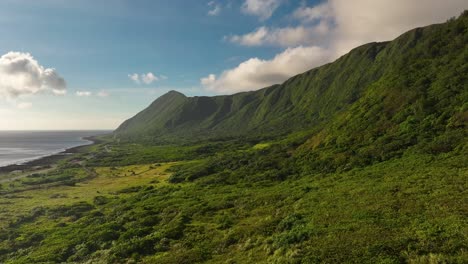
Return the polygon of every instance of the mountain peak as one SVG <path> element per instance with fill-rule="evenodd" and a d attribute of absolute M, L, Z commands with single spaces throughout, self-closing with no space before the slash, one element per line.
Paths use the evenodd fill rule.
<path fill-rule="evenodd" d="M 170 91 L 161 96 L 161 97 L 170 96 L 180 96 L 187 97 L 182 93 L 174 90 L 170 90 Z"/>
<path fill-rule="evenodd" d="M 158 98 L 146 109 L 122 124 L 115 132 L 120 139 L 131 141 L 179 140 L 184 137 L 191 139 L 204 137 L 209 138 L 237 136 L 263 137 L 283 134 L 304 129 L 310 129 L 342 117 L 344 112 L 354 118 L 373 109 L 374 113 L 386 113 L 379 115 L 375 114 L 375 118 L 382 118 L 379 129 L 384 130 L 391 126 L 398 127 L 413 112 L 412 103 L 421 102 L 421 109 L 437 109 L 429 106 L 439 104 L 442 108 L 461 109 L 457 102 L 467 101 L 461 97 L 463 87 L 455 69 L 461 69 L 464 65 L 463 54 L 467 28 L 467 11 L 461 17 L 444 23 L 412 30 L 389 42 L 369 43 L 356 48 L 349 53 L 330 63 L 293 77 L 281 84 L 258 90 L 230 95 L 209 97 L 208 96 L 188 97 L 179 92 L 173 90 Z M 429 102 L 426 98 L 432 94 L 445 94 L 440 97 L 435 97 Z M 368 127 L 367 118 L 355 127 Z M 455 99 L 451 101 L 444 99 L 449 92 Z M 458 120 L 456 125 L 462 125 L 462 121 L 458 116 L 451 120 Z M 451 89 L 444 89 L 451 81 L 459 86 L 450 84 Z M 444 69 L 435 71 L 438 65 L 444 65 Z M 454 109 L 446 113 L 455 113 Z M 407 123 L 400 126 L 407 127 Z"/>

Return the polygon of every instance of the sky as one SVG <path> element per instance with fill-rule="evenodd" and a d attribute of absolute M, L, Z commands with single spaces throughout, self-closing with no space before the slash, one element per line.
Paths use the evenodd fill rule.
<path fill-rule="evenodd" d="M 143 109 L 158 97 L 172 89 L 190 96 L 226 94 L 255 90 L 282 82 L 295 75 L 334 60 L 358 46 L 369 42 L 390 40 L 413 28 L 443 22 L 462 13 L 468 6 L 467 0 L 308 0 L 173 0 L 169 1 L 155 0 L 0 0 L 0 130 L 65 130 L 114 129 L 122 122 Z"/>

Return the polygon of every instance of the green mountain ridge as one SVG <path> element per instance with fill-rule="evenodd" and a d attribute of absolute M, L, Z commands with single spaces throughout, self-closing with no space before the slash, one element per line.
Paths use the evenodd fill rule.
<path fill-rule="evenodd" d="M 454 78 L 465 78 L 462 73 L 466 56 L 466 13 L 458 19 L 445 24 L 434 25 L 409 31 L 391 42 L 371 43 L 356 48 L 336 61 L 295 76 L 280 85 L 275 85 L 260 90 L 224 96 L 205 96 L 187 97 L 180 93 L 172 91 L 160 97 L 146 109 L 122 124 L 115 132 L 115 137 L 129 141 L 135 140 L 153 142 L 186 138 L 218 138 L 241 135 L 284 135 L 297 130 L 312 128 L 334 118 L 339 114 L 349 110 L 354 105 L 363 103 L 362 98 L 379 91 L 382 96 L 392 94 L 393 98 L 401 101 L 400 105 L 391 111 L 396 111 L 420 97 L 427 97 L 427 93 L 435 84 L 442 85 L 437 67 L 452 67 L 456 70 L 444 77 L 447 82 Z M 458 92 L 467 91 L 462 79 L 456 81 L 463 86 L 452 88 Z M 419 80 L 420 74 L 408 76 L 408 71 L 420 71 L 426 75 Z M 436 91 L 442 95 L 446 91 Z M 403 88 L 409 87 L 413 92 Z M 442 39 L 436 35 L 444 35 Z"/>

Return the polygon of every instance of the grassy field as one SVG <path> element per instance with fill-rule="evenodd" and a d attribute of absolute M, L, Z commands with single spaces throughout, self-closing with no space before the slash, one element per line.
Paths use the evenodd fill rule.
<path fill-rule="evenodd" d="M 103 195 L 121 195 L 125 196 L 125 193 L 120 191 L 141 186 L 161 186 L 167 183 L 167 179 L 169 175 L 166 171 L 169 167 L 178 163 L 172 163 L 150 164 L 136 165 L 117 167 L 110 167 L 78 168 L 73 170 L 75 177 L 79 177 L 78 175 L 92 175 L 89 179 L 77 183 L 71 186 L 56 184 L 56 182 L 28 186 L 24 186 L 26 181 L 34 177 L 27 177 L 36 174 L 41 174 L 46 175 L 55 168 L 34 170 L 23 173 L 10 173 L 18 179 L 12 181 L 12 185 L 6 184 L 9 182 L 4 182 L 4 185 L 11 187 L 4 187 L 9 194 L 0 196 L 1 214 L 0 228 L 6 228 L 9 221 L 14 221 L 17 216 L 24 215 L 38 207 L 47 207 L 63 205 L 69 205 L 79 202 L 92 202 L 96 196 Z"/>
<path fill-rule="evenodd" d="M 410 154 L 373 165 L 341 172 L 327 173 L 319 172 L 285 178 L 272 177 L 263 160 L 275 161 L 274 148 L 271 143 L 259 143 L 215 155 L 208 159 L 195 159 L 177 162 L 161 162 L 116 166 L 89 166 L 100 162 L 92 158 L 101 155 L 116 156 L 118 147 L 113 145 L 112 152 L 105 151 L 106 147 L 93 147 L 92 155 L 80 156 L 63 163 L 56 170 L 45 175 L 19 179 L 12 185 L 2 184 L 0 234 L 0 261 L 7 263 L 55 263 L 62 262 L 93 263 L 195 263 L 388 263 L 462 263 L 468 259 L 467 250 L 468 218 L 466 190 L 468 174 L 465 155 L 446 154 L 437 156 Z M 246 154 L 249 158 L 255 173 L 235 168 L 225 162 L 241 162 Z M 241 177 L 245 172 L 250 177 Z"/>

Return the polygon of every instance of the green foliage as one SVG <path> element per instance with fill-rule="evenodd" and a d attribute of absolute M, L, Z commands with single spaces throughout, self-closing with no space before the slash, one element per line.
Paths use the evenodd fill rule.
<path fill-rule="evenodd" d="M 467 117 L 466 109 L 462 110 L 468 98 L 467 89 L 468 53 L 466 49 L 467 37 L 466 14 L 459 18 L 446 23 L 413 30 L 408 32 L 391 42 L 365 44 L 334 62 L 293 77 L 282 84 L 259 90 L 226 96 L 204 97 L 187 97 L 177 92 L 172 91 L 158 99 L 149 107 L 124 123 L 115 132 L 115 138 L 122 141 L 136 141 L 149 143 L 180 142 L 186 141 L 193 142 L 202 139 L 231 139 L 241 135 L 250 139 L 264 139 L 286 135 L 294 131 L 322 126 L 332 119 L 333 128 L 352 133 L 365 133 L 367 137 L 378 137 L 384 130 L 402 134 L 410 134 L 427 131 L 414 131 L 412 128 L 423 124 L 435 132 L 441 132 L 448 125 L 461 128 L 466 127 Z M 400 143 L 402 145 L 413 144 L 411 140 Z M 359 140 L 350 136 L 349 140 Z"/>
<path fill-rule="evenodd" d="M 86 202 L 67 196 L 73 202 L 43 206 L 32 203 L 27 211 L 2 210 L 1 220 L 8 223 L 0 232 L 0 262 L 11 263 L 358 263 L 466 263 L 468 259 L 468 227 L 466 205 L 468 141 L 466 128 L 468 104 L 467 74 L 468 12 L 444 24 L 413 30 L 391 42 L 367 44 L 354 50 L 334 63 L 312 70 L 271 88 L 229 96 L 188 98 L 176 92 L 171 92 L 155 101 L 150 107 L 122 125 L 116 133 L 115 141 L 107 139 L 80 156 L 85 161 L 83 166 L 62 164 L 54 171 L 29 176 L 3 186 L 1 203 L 10 209 L 27 199 L 34 200 L 34 190 L 47 188 L 52 192 L 66 187 L 73 194 L 77 185 L 85 185 L 98 176 L 113 180 L 123 176 L 135 181 L 112 191 L 94 191 Z M 142 174 L 169 167 L 166 175 L 143 184 L 138 181 Z M 234 127 L 241 133 L 249 133 L 248 137 L 234 137 Z M 139 164 L 143 171 L 122 166 Z"/>

